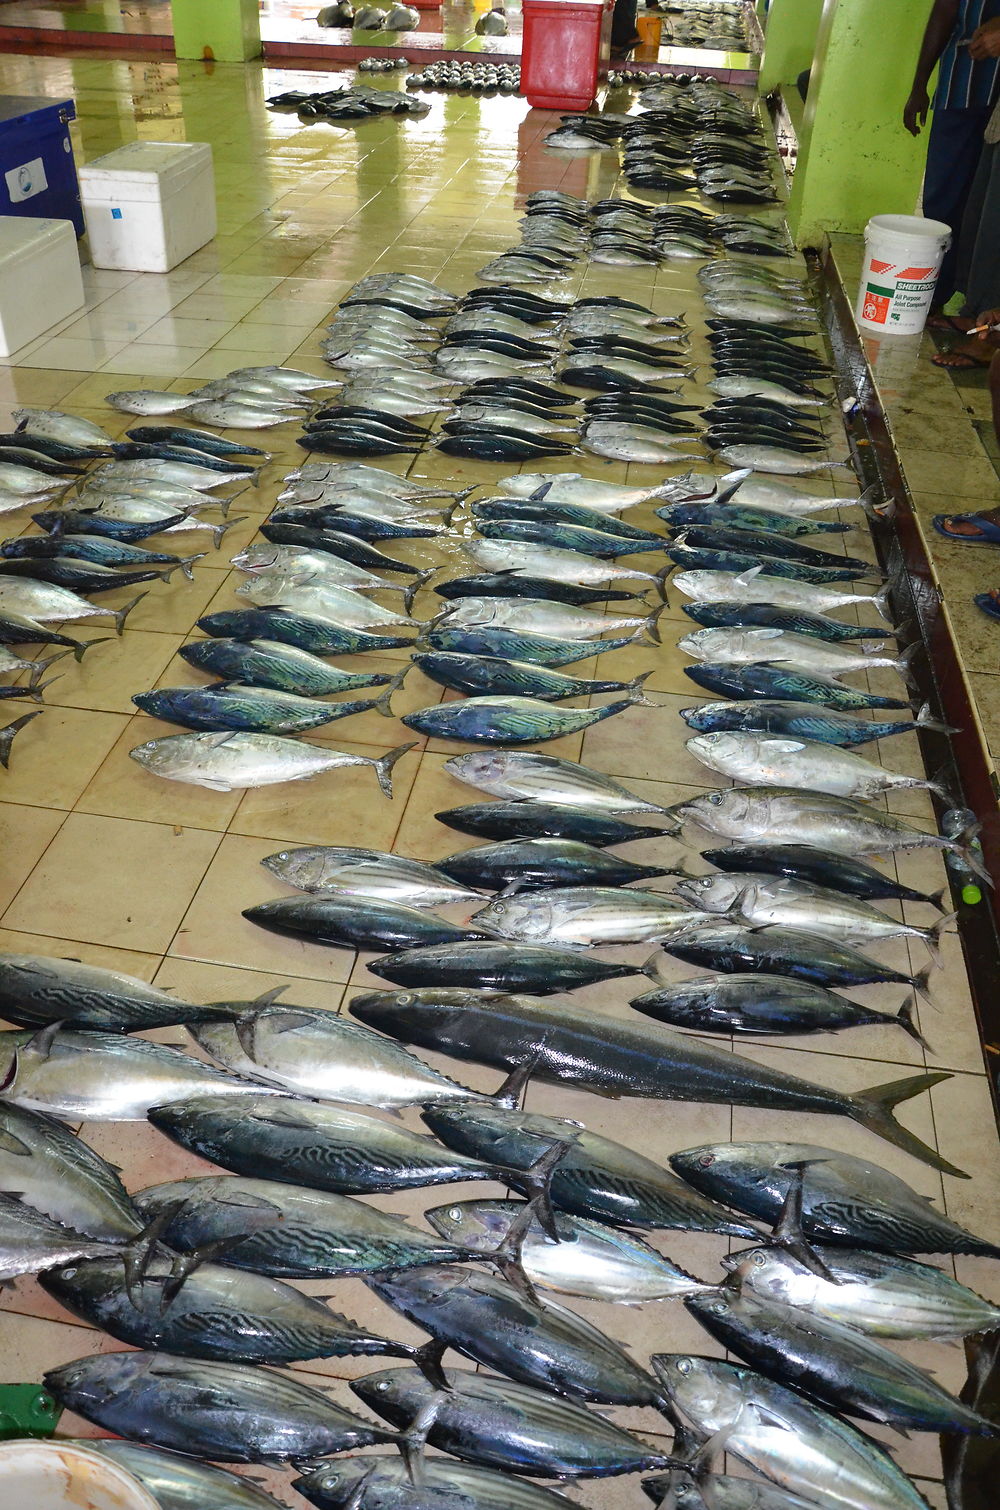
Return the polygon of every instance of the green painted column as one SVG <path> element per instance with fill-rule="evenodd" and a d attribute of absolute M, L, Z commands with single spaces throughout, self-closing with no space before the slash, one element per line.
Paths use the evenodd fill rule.
<path fill-rule="evenodd" d="M 779 86 L 793 86 L 798 76 L 812 65 L 819 25 L 823 9 L 823 0 L 771 0 L 765 27 L 765 46 L 761 62 L 758 85 L 761 94 L 769 94 Z"/>
<path fill-rule="evenodd" d="M 183 59 L 198 59 L 209 58 L 222 62 L 241 62 L 261 55 L 261 44 L 258 0 L 172 0 L 173 25 L 176 57 Z"/>
<path fill-rule="evenodd" d="M 873 213 L 914 213 L 922 180 L 926 140 L 911 137 L 902 125 L 902 116 L 929 9 L 914 0 L 824 0 L 788 213 L 789 224 L 798 246 L 817 245 L 826 231 L 860 233 Z"/>

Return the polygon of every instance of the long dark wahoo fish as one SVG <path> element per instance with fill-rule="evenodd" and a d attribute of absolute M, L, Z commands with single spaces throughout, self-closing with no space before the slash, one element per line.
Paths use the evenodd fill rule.
<path fill-rule="evenodd" d="M 892 1108 L 950 1077 L 946 1072 L 921 1074 L 852 1093 L 838 1091 L 762 1066 L 721 1048 L 669 1030 L 620 1022 L 574 1006 L 511 995 L 484 1008 L 470 995 L 458 1002 L 439 999 L 425 1001 L 413 993 L 375 992 L 353 997 L 350 1012 L 368 1025 L 423 1048 L 508 1070 L 523 1068 L 542 1079 L 575 1083 L 605 1094 L 731 1104 L 847 1116 L 926 1163 L 953 1175 L 968 1177 L 893 1118 Z"/>

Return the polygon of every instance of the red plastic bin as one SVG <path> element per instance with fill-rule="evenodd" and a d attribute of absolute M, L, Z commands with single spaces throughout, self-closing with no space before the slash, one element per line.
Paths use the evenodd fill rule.
<path fill-rule="evenodd" d="M 596 96 L 599 78 L 606 72 L 610 56 L 610 40 L 613 0 L 522 0 L 523 29 L 521 67 L 521 92 L 535 108 L 581 112 L 589 108 Z"/>

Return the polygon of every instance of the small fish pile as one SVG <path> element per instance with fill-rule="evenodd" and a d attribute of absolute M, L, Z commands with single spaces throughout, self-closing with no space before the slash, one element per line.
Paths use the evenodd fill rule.
<path fill-rule="evenodd" d="M 409 60 L 401 57 L 383 57 L 372 56 L 361 59 L 357 66 L 359 72 L 377 72 L 388 73 L 409 67 Z"/>
<path fill-rule="evenodd" d="M 746 52 L 752 50 L 745 7 L 736 0 L 712 0 L 708 3 L 676 5 L 662 4 L 657 8 L 665 15 L 666 22 L 664 46 Z"/>
<path fill-rule="evenodd" d="M 683 83 L 673 78 L 643 92 L 639 99 L 640 115 L 619 118 L 625 122 L 618 133 L 623 146 L 622 166 L 631 188 L 668 192 L 697 187 L 706 198 L 733 203 L 766 204 L 775 199 L 767 148 L 756 111 L 713 81 Z"/>
<path fill-rule="evenodd" d="M 480 60 L 467 62 L 447 61 L 431 64 L 418 72 L 407 76 L 406 83 L 407 88 L 449 92 L 453 90 L 473 94 L 517 94 L 520 90 L 520 65 L 516 63 L 493 63 Z"/>
<path fill-rule="evenodd" d="M 309 92 L 294 90 L 285 92 L 266 101 L 270 109 L 295 112 L 304 121 L 321 121 L 350 124 L 388 115 L 410 115 L 421 117 L 429 112 L 429 105 L 398 90 L 385 90 L 355 82 L 351 87 Z M 397 60 L 386 60 L 384 65 L 377 60 L 362 60 L 359 69 L 365 72 L 375 71 L 371 64 L 376 63 L 380 71 L 393 71 L 397 66 Z M 415 17 L 417 13 L 401 6 L 394 8 L 396 12 L 407 11 Z M 390 30 L 386 22 L 372 29 Z M 407 22 L 397 29 L 413 29 Z M 401 66 L 408 66 L 404 58 Z"/>

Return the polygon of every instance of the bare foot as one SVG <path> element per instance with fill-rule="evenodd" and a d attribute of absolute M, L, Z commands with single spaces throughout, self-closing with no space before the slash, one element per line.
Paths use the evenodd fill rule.
<path fill-rule="evenodd" d="M 948 351 L 939 353 L 930 359 L 937 366 L 954 370 L 964 370 L 988 367 L 992 360 L 992 353 L 986 343 L 974 339 L 958 343 Z"/>

